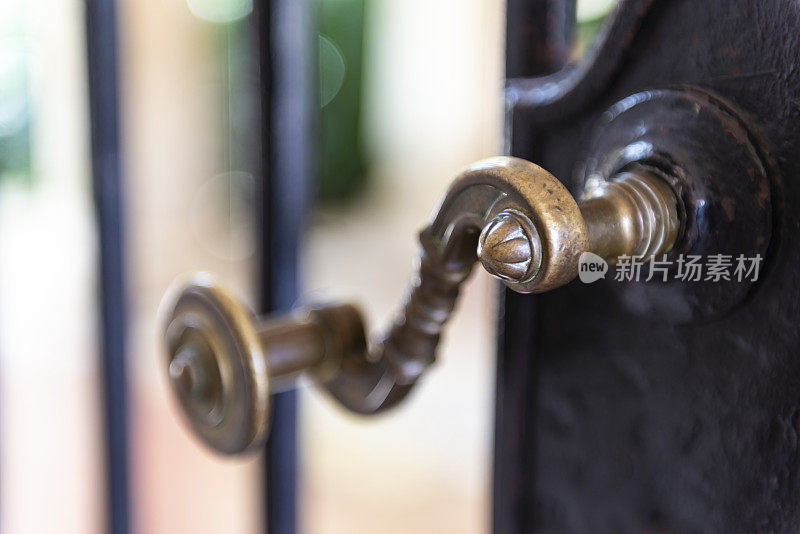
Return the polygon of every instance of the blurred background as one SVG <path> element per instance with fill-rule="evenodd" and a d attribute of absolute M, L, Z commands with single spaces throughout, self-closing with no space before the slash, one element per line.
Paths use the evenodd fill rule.
<path fill-rule="evenodd" d="M 132 530 L 138 533 L 263 533 L 260 457 L 228 460 L 209 453 L 188 432 L 168 395 L 156 312 L 165 289 L 181 272 L 208 270 L 233 287 L 244 301 L 254 305 L 255 258 L 253 105 L 258 85 L 250 0 L 121 0 L 117 3 L 126 280 L 128 289 L 127 367 L 129 384 L 130 510 Z M 5 533 L 98 533 L 107 531 L 98 269 L 100 251 L 92 188 L 85 3 L 77 0 L 0 0 L 0 530 Z M 417 235 L 453 175 L 472 161 L 502 152 L 502 96 L 504 69 L 504 2 L 500 0 L 316 0 L 318 143 L 314 197 L 302 244 L 300 279 L 307 298 L 333 295 L 360 303 L 373 328 L 386 324 L 412 272 Z M 488 532 L 490 524 L 496 301 L 500 291 L 480 272 L 469 283 L 439 352 L 440 361 L 407 402 L 393 412 L 369 420 L 347 413 L 307 386 L 300 393 L 300 531 L 309 533 L 398 532 Z M 613 0 L 584 0 L 577 4 L 576 60 L 590 44 Z"/>

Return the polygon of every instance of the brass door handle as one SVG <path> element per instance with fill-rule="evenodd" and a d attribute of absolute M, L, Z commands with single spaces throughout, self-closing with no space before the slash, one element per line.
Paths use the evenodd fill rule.
<path fill-rule="evenodd" d="M 267 437 L 270 417 L 270 393 L 290 387 L 301 373 L 309 374 L 340 403 L 357 413 L 374 414 L 401 402 L 435 357 L 435 352 L 444 323 L 452 313 L 460 287 L 477 261 L 512 290 L 524 293 L 544 292 L 566 284 L 577 276 L 580 254 L 589 251 L 611 261 L 622 255 L 650 257 L 668 252 L 678 240 L 682 227 L 683 212 L 680 199 L 668 181 L 654 169 L 636 166 L 605 181 L 588 184 L 580 205 L 557 179 L 533 163 L 513 157 L 495 157 L 473 164 L 455 178 L 427 227 L 420 233 L 421 251 L 418 270 L 401 310 L 387 334 L 376 344 L 368 345 L 361 315 L 352 305 L 338 304 L 302 310 L 286 316 L 257 318 L 206 274 L 177 285 L 169 297 L 165 330 L 170 380 L 193 430 L 212 448 L 226 454 L 258 449 Z"/>

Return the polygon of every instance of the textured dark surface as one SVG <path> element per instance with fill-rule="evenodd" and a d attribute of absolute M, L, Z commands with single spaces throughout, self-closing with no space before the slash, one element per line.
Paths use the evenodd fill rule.
<path fill-rule="evenodd" d="M 773 231 L 762 279 L 739 305 L 723 316 L 677 324 L 629 310 L 610 280 L 586 286 L 578 282 L 539 297 L 507 294 L 499 377 L 495 529 L 499 532 L 597 533 L 790 532 L 800 531 L 800 331 L 800 275 L 800 182 L 800 3 L 788 0 L 655 0 L 609 83 L 593 92 L 575 117 L 541 126 L 516 116 L 511 147 L 513 155 L 530 158 L 559 176 L 576 192 L 593 133 L 603 111 L 619 100 L 641 91 L 685 84 L 707 89 L 739 109 L 764 153 L 772 189 Z M 510 32 L 512 48 L 527 46 Z M 719 175 L 742 172 L 734 166 Z"/>
<path fill-rule="evenodd" d="M 520 12 L 533 17 L 544 7 L 549 14 L 557 5 L 559 13 L 574 14 L 574 10 L 563 5 L 574 3 L 567 0 L 510 0 L 507 41 L 526 44 L 507 48 L 507 99 L 514 102 L 516 114 L 526 124 L 544 124 L 574 116 L 587 108 L 597 93 L 602 92 L 621 66 L 621 59 L 624 55 L 654 0 L 618 0 L 613 11 L 608 17 L 594 43 L 579 61 L 561 67 L 565 58 L 569 58 L 571 49 L 563 44 L 569 41 L 571 19 L 563 17 L 561 25 L 523 26 L 529 30 L 525 35 L 519 35 Z M 547 53 L 523 54 L 526 48 L 551 50 Z M 527 69 L 521 69 L 518 61 L 521 56 L 528 60 Z M 539 17 L 540 24 L 548 18 Z"/>
<path fill-rule="evenodd" d="M 511 48 L 506 51 L 506 69 L 508 77 L 535 76 L 549 74 L 560 69 L 570 52 L 570 43 L 575 13 L 574 1 L 566 0 L 539 0 L 527 2 L 511 0 L 507 5 L 507 39 L 512 42 L 523 42 L 527 45 Z"/>
<path fill-rule="evenodd" d="M 732 276 L 730 280 L 684 281 L 676 278 L 678 257 L 693 255 L 705 258 L 718 254 L 727 255 L 735 266 L 737 257 L 766 259 L 772 226 L 770 183 L 760 149 L 738 110 L 719 98 L 698 88 L 681 86 L 668 89 L 647 90 L 627 97 L 606 111 L 596 126 L 590 151 L 584 164 L 576 165 L 576 183 L 610 179 L 616 174 L 637 166 L 651 168 L 669 180 L 680 197 L 684 222 L 682 236 L 667 257 L 672 263 L 667 282 L 655 277 L 650 283 L 621 282 L 610 285 L 630 310 L 676 323 L 717 318 L 729 313 L 744 302 L 754 283 L 749 278 Z M 644 277 L 648 274 L 646 266 L 642 271 Z"/>

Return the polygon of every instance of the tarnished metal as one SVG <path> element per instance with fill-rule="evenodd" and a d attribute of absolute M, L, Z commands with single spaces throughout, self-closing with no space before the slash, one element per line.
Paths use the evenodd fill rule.
<path fill-rule="evenodd" d="M 454 308 L 461 283 L 467 278 L 476 260 L 513 290 L 524 293 L 548 291 L 569 282 L 577 275 L 579 256 L 588 249 L 610 259 L 622 254 L 645 256 L 666 252 L 675 242 L 680 228 L 678 200 L 668 183 L 652 172 L 626 172 L 606 182 L 592 184 L 581 206 L 555 177 L 532 163 L 518 158 L 498 157 L 477 162 L 455 178 L 430 223 L 420 234 L 421 250 L 418 269 L 404 303 L 387 334 L 372 346 L 367 345 L 363 319 L 353 306 L 341 304 L 303 310 L 290 316 L 259 320 L 206 275 L 179 284 L 167 311 L 166 333 L 169 375 L 182 407 L 193 428 L 204 441 L 219 452 L 232 453 L 255 449 L 265 440 L 269 423 L 269 394 L 290 386 L 305 371 L 343 405 L 357 413 L 372 414 L 393 406 L 403 399 L 433 360 L 442 330 Z"/>
<path fill-rule="evenodd" d="M 542 248 L 541 239 L 535 226 L 529 218 L 522 213 L 512 210 L 504 210 L 484 227 L 481 233 L 478 244 L 477 255 L 484 268 L 492 275 L 502 280 L 519 282 L 534 278 L 541 266 L 542 254 Z"/>
<path fill-rule="evenodd" d="M 241 452 L 253 444 L 261 444 L 266 436 L 269 408 L 270 391 L 264 352 L 252 315 L 232 297 L 230 293 L 220 287 L 208 275 L 196 275 L 189 281 L 176 286 L 176 295 L 171 306 L 165 332 L 170 380 L 184 413 L 197 434 L 215 450 L 225 453 Z"/>
<path fill-rule="evenodd" d="M 612 262 L 624 255 L 647 258 L 664 254 L 671 250 L 679 235 L 682 208 L 674 191 L 665 179 L 655 174 L 654 170 L 637 169 L 637 172 L 623 172 L 608 180 L 592 180 L 587 183 L 584 199 L 579 206 L 587 224 L 589 250 Z"/>

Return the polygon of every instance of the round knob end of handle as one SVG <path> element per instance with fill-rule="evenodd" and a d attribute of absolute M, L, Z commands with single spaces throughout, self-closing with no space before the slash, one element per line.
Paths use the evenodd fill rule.
<path fill-rule="evenodd" d="M 268 369 L 254 318 L 251 313 L 208 275 L 195 275 L 190 280 L 176 283 L 168 294 L 165 327 L 169 376 L 172 389 L 192 430 L 210 447 L 216 451 L 232 454 L 259 449 L 266 438 L 270 420 Z"/>
<path fill-rule="evenodd" d="M 483 229 L 479 238 L 477 253 L 477 257 L 487 272 L 502 280 L 511 282 L 520 283 L 533 279 L 538 272 L 541 265 L 541 254 L 542 246 L 539 234 L 530 219 L 522 213 L 515 210 L 504 210 L 494 217 Z"/>
<path fill-rule="evenodd" d="M 489 176 L 488 181 L 496 184 L 503 194 L 490 209 L 478 241 L 477 257 L 485 269 L 511 289 L 521 293 L 540 293 L 566 284 L 577 276 L 580 255 L 588 249 L 588 235 L 585 221 L 576 200 L 559 180 L 538 165 L 518 158 L 493 158 L 475 167 L 488 166 L 489 170 L 503 169 Z"/>

